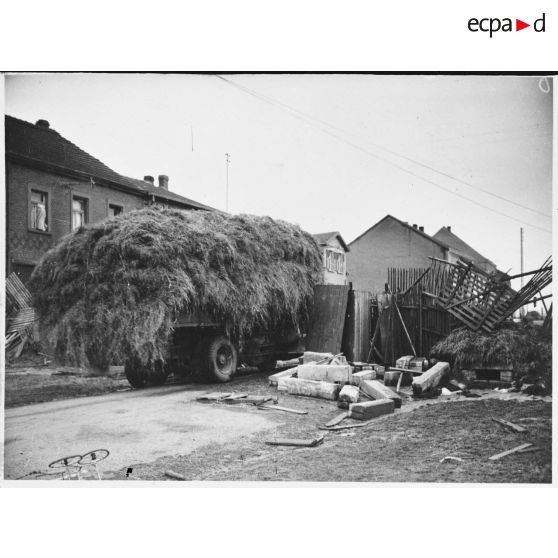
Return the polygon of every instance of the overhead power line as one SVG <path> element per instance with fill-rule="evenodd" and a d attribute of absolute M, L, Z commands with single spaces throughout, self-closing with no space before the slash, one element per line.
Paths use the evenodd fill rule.
<path fill-rule="evenodd" d="M 551 233 L 548 229 L 527 223 L 520 219 L 476 201 L 414 172 L 391 160 L 387 159 L 352 141 L 331 131 L 332 128 L 345 133 L 345 131 L 337 127 L 312 116 L 306 114 L 286 104 L 244 86 L 238 84 L 222 76 L 215 76 L 230 85 L 262 101 L 272 105 L 279 109 L 287 111 L 290 115 L 323 132 L 372 157 L 401 170 L 406 173 L 460 198 L 488 210 L 513 220 L 544 232 Z M 436 173 L 517 206 L 539 214 L 546 217 L 550 216 L 534 209 L 469 183 L 391 150 L 372 144 L 380 149 Z M 328 128 L 316 126 L 316 122 Z"/>

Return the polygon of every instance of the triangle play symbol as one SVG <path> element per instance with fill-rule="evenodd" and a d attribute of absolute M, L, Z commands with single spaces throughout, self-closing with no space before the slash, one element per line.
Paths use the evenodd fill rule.
<path fill-rule="evenodd" d="M 528 27 L 530 27 L 530 24 L 523 22 L 522 20 L 516 19 L 516 31 L 519 31 Z"/>

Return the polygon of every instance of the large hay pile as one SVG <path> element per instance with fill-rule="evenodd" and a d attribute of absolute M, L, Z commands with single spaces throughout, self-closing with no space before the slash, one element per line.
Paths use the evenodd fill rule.
<path fill-rule="evenodd" d="M 450 362 L 453 370 L 457 371 L 474 367 L 479 367 L 495 365 L 503 365 L 508 366 L 516 372 L 517 377 L 529 374 L 536 374 L 548 380 L 551 376 L 552 358 L 552 342 L 550 337 L 539 328 L 530 326 L 519 325 L 503 327 L 489 334 L 477 333 L 464 328 L 453 331 L 450 335 L 433 346 L 430 355 L 438 359 Z"/>
<path fill-rule="evenodd" d="M 78 230 L 67 236 L 43 257 L 33 273 L 31 284 L 43 334 L 54 349 L 59 360 L 72 365 L 91 365 L 103 369 L 112 364 L 120 364 L 130 357 L 139 358 L 144 365 L 166 357 L 174 319 L 181 311 L 203 311 L 227 326 L 232 334 L 243 335 L 261 327 L 267 329 L 306 325 L 312 301 L 313 289 L 321 269 L 320 251 L 312 236 L 294 225 L 269 218 L 246 215 L 233 216 L 214 212 L 161 209 L 153 207 L 124 214 Z"/>

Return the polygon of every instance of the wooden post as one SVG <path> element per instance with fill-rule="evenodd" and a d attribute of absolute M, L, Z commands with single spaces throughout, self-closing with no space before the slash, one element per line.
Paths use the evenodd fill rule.
<path fill-rule="evenodd" d="M 419 316 L 419 354 L 424 356 L 423 347 L 423 307 L 422 284 L 419 287 L 419 310 L 418 308 Z"/>

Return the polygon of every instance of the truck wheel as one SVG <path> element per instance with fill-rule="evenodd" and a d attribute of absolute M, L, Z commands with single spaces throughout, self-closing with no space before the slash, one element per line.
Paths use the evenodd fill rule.
<path fill-rule="evenodd" d="M 162 361 L 158 361 L 154 366 L 149 376 L 148 382 L 150 386 L 161 386 L 165 383 L 168 376 L 169 372 L 168 368 L 164 365 Z"/>
<path fill-rule="evenodd" d="M 126 361 L 124 368 L 126 377 L 129 382 L 131 386 L 137 389 L 142 388 L 147 386 L 148 382 L 148 375 L 145 369 L 137 359 L 131 359 Z"/>
<path fill-rule="evenodd" d="M 231 380 L 236 371 L 237 363 L 237 352 L 234 346 L 229 339 L 223 336 L 220 336 L 209 339 L 205 347 L 203 358 L 203 367 L 208 377 L 219 382 L 227 382 Z"/>

